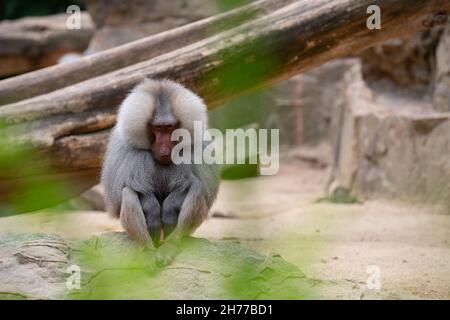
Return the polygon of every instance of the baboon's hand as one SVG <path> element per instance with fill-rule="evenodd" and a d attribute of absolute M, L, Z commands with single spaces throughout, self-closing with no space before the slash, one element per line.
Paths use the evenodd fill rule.
<path fill-rule="evenodd" d="M 156 254 L 156 265 L 160 267 L 163 267 L 169 265 L 174 259 L 178 253 L 179 251 L 179 246 L 178 242 L 174 241 L 169 241 L 165 242 L 157 249 Z"/>

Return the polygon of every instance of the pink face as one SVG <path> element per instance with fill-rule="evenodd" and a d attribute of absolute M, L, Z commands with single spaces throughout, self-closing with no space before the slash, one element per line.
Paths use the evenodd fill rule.
<path fill-rule="evenodd" d="M 173 131 L 179 128 L 179 123 L 168 123 L 164 124 L 156 124 L 158 125 L 150 124 L 149 127 L 149 133 L 153 142 L 151 150 L 155 159 L 158 163 L 163 165 L 167 165 L 172 163 L 171 154 L 174 143 L 171 139 L 171 135 Z"/>

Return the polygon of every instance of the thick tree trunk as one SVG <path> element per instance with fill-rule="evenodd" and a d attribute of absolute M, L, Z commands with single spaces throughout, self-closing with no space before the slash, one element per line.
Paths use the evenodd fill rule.
<path fill-rule="evenodd" d="M 295 0 L 261 0 L 243 7 L 195 22 L 164 32 L 95 54 L 87 56 L 75 61 L 57 65 L 8 79 L 0 82 L 0 105 L 14 102 L 50 92 L 127 66 L 141 62 L 188 45 L 266 14 L 294 1 Z"/>
<path fill-rule="evenodd" d="M 180 81 L 203 97 L 211 108 L 252 90 L 275 83 L 312 68 L 334 58 L 350 55 L 375 44 L 429 27 L 446 20 L 446 12 L 450 11 L 450 0 L 419 0 L 412 2 L 408 0 L 319 0 L 315 1 L 298 1 L 253 21 L 179 49 L 101 76 L 37 97 L 0 107 L 0 118 L 12 127 L 24 126 L 28 129 L 24 137 L 31 139 L 38 148 L 47 154 L 61 173 L 74 176 L 78 173 L 97 172 L 100 167 L 108 133 L 115 121 L 115 110 L 130 88 L 144 77 L 166 77 Z M 371 30 L 366 27 L 367 7 L 374 4 L 381 8 L 382 30 Z M 94 184 L 97 180 L 97 175 L 91 175 L 87 184 Z M 12 173 L 18 178 L 21 173 Z"/>

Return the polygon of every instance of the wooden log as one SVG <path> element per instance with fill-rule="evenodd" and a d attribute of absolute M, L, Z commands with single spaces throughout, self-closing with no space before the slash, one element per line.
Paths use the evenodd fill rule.
<path fill-rule="evenodd" d="M 89 15 L 82 12 L 81 19 L 81 28 L 72 30 L 67 29 L 66 24 L 67 14 L 54 15 L 43 17 L 29 17 L 11 21 L 6 20 L 0 23 L 0 77 L 11 76 L 49 66 L 55 64 L 62 55 L 68 52 L 81 52 L 86 49 L 92 36 L 94 31 L 94 27 Z M 14 91 L 16 95 L 19 92 Z M 0 96 L 4 96 L 1 92 Z"/>
<path fill-rule="evenodd" d="M 132 42 L 70 62 L 53 66 L 8 79 L 0 82 L 0 105 L 14 102 L 50 92 L 139 62 L 144 61 L 187 45 L 208 37 L 220 32 L 256 18 L 294 1 L 295 0 L 261 0 L 243 7 L 195 22 Z"/>
<path fill-rule="evenodd" d="M 95 171 L 100 168 L 108 129 L 113 125 L 115 110 L 130 88 L 146 76 L 171 78 L 179 81 L 202 96 L 211 108 L 252 90 L 272 84 L 319 65 L 331 59 L 352 54 L 375 44 L 429 27 L 435 22 L 442 22 L 443 18 L 450 9 L 450 0 L 418 0 L 413 3 L 407 0 L 320 0 L 316 1 L 298 1 L 253 21 L 169 53 L 51 93 L 0 107 L 0 119 L 13 126 L 25 126 L 28 130 L 27 136 L 56 163 L 56 168 L 63 173 Z M 382 30 L 370 30 L 366 27 L 367 7 L 373 4 L 380 6 L 382 13 Z M 89 183 L 95 184 L 98 176 L 93 174 Z M 90 155 L 88 161 L 83 159 L 86 154 Z M 100 133 L 101 137 L 91 138 Z"/>

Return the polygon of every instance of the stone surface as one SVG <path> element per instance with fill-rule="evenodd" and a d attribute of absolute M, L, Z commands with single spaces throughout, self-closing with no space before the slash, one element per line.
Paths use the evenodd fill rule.
<path fill-rule="evenodd" d="M 65 284 L 66 270 L 69 265 L 69 255 L 70 251 L 69 246 L 65 240 L 58 236 L 47 234 L 23 234 L 19 235 L 4 235 L 0 236 L 0 299 L 54 299 L 61 295 L 65 289 Z"/>
<path fill-rule="evenodd" d="M 435 49 L 439 41 L 442 31 L 442 26 L 440 25 L 426 31 L 409 36 L 405 38 L 397 39 L 378 45 L 372 47 L 358 54 L 362 60 L 362 71 L 364 80 L 371 86 L 383 89 L 392 89 L 392 85 L 409 89 L 425 91 L 433 82 L 434 71 L 436 62 L 435 53 Z"/>
<path fill-rule="evenodd" d="M 450 112 L 450 22 L 446 28 L 440 40 L 438 47 L 436 51 L 436 64 L 435 81 L 434 85 L 435 85 L 433 98 L 435 109 L 442 112 Z"/>
<path fill-rule="evenodd" d="M 9 21 L 8 20 L 0 22 L 0 59 L 2 62 L 0 66 L 0 77 L 15 75 L 56 64 L 61 57 L 66 53 L 81 52 L 87 48 L 93 34 L 93 25 L 89 15 L 83 13 L 81 17 L 81 29 L 68 30 L 66 26 L 67 14 L 62 14 L 43 17 L 30 17 Z"/>
<path fill-rule="evenodd" d="M 349 75 L 352 82 L 345 94 L 341 129 L 334 168 L 329 189 L 332 194 L 342 187 L 363 196 L 385 196 L 434 202 L 438 201 L 450 205 L 450 135 L 450 113 L 441 113 L 433 111 L 432 105 L 427 101 L 405 96 L 382 93 L 375 94 L 362 79 L 359 65 L 356 65 Z"/>
<path fill-rule="evenodd" d="M 190 238 L 183 243 L 180 253 L 169 266 L 162 268 L 156 267 L 153 260 L 154 251 L 142 251 L 135 247 L 125 234 L 112 233 L 89 239 L 80 253 L 81 260 L 80 265 L 88 261 L 87 268 L 92 268 L 84 283 L 82 291 L 70 294 L 70 298 L 159 299 L 226 299 L 233 298 L 252 299 L 277 298 L 306 298 L 315 296 L 312 284 L 297 267 L 284 261 L 279 255 L 274 254 L 263 256 L 231 242 L 210 242 L 204 239 Z"/>
<path fill-rule="evenodd" d="M 285 261 L 280 255 L 273 253 L 263 256 L 232 241 L 222 240 L 210 241 L 198 238 L 188 238 L 183 243 L 179 254 L 169 266 L 159 267 L 154 263 L 154 249 L 144 250 L 131 241 L 125 233 L 115 232 L 92 237 L 82 242 L 68 242 L 57 236 L 42 234 L 3 235 L 0 239 L 0 299 L 195 299 L 305 299 L 334 297 L 360 299 L 382 297 L 381 292 L 371 292 L 364 288 L 364 283 L 357 283 L 350 281 L 324 281 L 307 278 L 296 266 Z M 80 267 L 80 289 L 68 289 L 67 282 L 71 283 L 68 270 L 70 266 Z"/>

